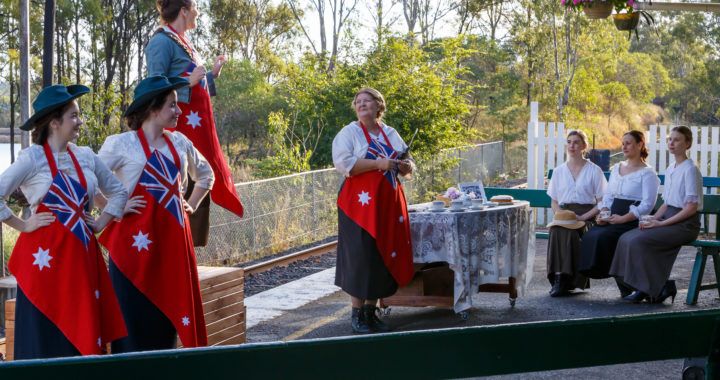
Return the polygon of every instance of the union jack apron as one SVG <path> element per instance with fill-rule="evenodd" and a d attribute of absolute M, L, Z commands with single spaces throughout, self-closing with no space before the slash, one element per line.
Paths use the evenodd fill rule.
<path fill-rule="evenodd" d="M 9 267 L 17 279 L 19 292 L 16 314 L 15 355 L 17 359 L 43 358 L 57 356 L 101 354 L 104 350 L 105 344 L 126 335 L 126 331 L 97 240 L 85 221 L 84 216 L 89 207 L 86 178 L 75 156 L 69 146 L 67 150 L 75 168 L 79 182 L 58 169 L 49 145 L 45 143 L 43 147 L 53 179 L 51 186 L 35 212 L 52 212 L 56 219 L 50 225 L 28 233 L 21 233 L 12 254 Z M 53 326 L 59 330 L 76 351 L 72 350 L 62 339 L 55 336 Z M 34 315 L 35 309 L 43 315 Z"/>
<path fill-rule="evenodd" d="M 177 333 L 184 347 L 207 346 L 207 337 L 199 286 L 196 259 L 187 215 L 183 207 L 181 189 L 180 158 L 170 139 L 164 134 L 164 139 L 174 159 L 169 159 L 157 150 L 151 151 L 143 131 L 138 129 L 137 135 L 148 160 L 131 196 L 141 195 L 147 202 L 147 206 L 141 210 L 141 214 L 127 214 L 118 222 L 112 223 L 100 237 L 100 242 L 109 250 L 111 261 L 111 275 L 116 267 L 122 275 L 122 279 L 112 276 L 128 328 L 127 344 L 117 344 L 125 351 L 159 349 L 174 345 L 174 333 L 171 328 L 172 342 L 165 339 L 163 343 L 152 337 L 154 327 L 142 303 L 150 303 L 161 312 Z M 120 290 L 126 281 L 133 287 L 130 292 L 141 293 L 141 300 Z"/>
<path fill-rule="evenodd" d="M 385 171 L 374 170 L 345 178 L 337 203 L 340 211 L 375 240 L 375 244 L 385 266 L 399 286 L 403 286 L 410 282 L 414 274 L 407 207 L 402 185 L 397 178 L 398 171 L 393 169 Z M 381 125 L 380 130 L 385 142 L 371 138 L 365 126 L 360 124 L 369 146 L 365 158 L 373 160 L 380 159 L 397 159 L 398 153 L 392 146 Z M 341 245 L 340 240 L 345 240 L 342 229 L 339 233 L 339 260 L 340 262 L 340 251 L 346 247 L 351 251 L 353 242 L 348 241 Z M 356 295 L 349 291 L 352 296 L 370 299 L 384 297 L 392 294 Z M 363 274 L 350 274 L 352 276 L 362 276 Z M 351 272 L 353 268 L 348 268 L 347 272 Z M 369 277 L 374 274 L 364 274 Z"/>

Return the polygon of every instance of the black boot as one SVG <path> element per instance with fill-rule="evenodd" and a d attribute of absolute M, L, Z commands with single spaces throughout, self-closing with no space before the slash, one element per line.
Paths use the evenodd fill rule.
<path fill-rule="evenodd" d="M 366 320 L 365 316 L 364 309 L 358 308 L 353 307 L 351 317 L 351 326 L 354 333 L 361 334 L 366 334 L 371 332 L 370 328 Z"/>
<path fill-rule="evenodd" d="M 620 291 L 621 297 L 622 298 L 628 297 L 633 291 L 633 289 L 622 281 L 622 280 L 616 277 L 615 278 L 615 279 L 617 286 Z"/>
<path fill-rule="evenodd" d="M 567 288 L 568 286 L 567 276 L 560 274 L 555 274 L 555 278 L 550 292 L 550 297 L 559 297 L 568 295 L 569 293 Z"/>
<path fill-rule="evenodd" d="M 363 313 L 369 327 L 371 331 L 376 332 L 388 332 L 391 330 L 389 326 L 381 320 L 378 317 L 376 313 L 378 308 L 374 305 L 369 305 L 367 304 L 363 306 Z"/>
<path fill-rule="evenodd" d="M 674 303 L 674 299 L 677 294 L 677 290 L 675 280 L 668 280 L 663 287 L 658 297 L 652 297 L 650 300 L 651 303 L 663 303 L 666 298 L 671 297 L 671 302 Z"/>

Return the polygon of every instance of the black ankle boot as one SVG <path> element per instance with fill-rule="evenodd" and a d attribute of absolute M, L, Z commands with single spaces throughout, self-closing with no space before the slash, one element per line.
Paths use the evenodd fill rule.
<path fill-rule="evenodd" d="M 389 326 L 381 320 L 378 317 L 376 313 L 377 309 L 376 305 L 367 305 L 367 304 L 363 306 L 363 313 L 366 321 L 371 331 L 376 332 L 388 332 L 391 330 Z"/>
<path fill-rule="evenodd" d="M 550 292 L 550 297 L 558 297 L 565 296 L 569 294 L 568 287 L 568 277 L 564 275 L 560 274 L 555 274 L 555 278 Z"/>
<path fill-rule="evenodd" d="M 628 297 L 633 291 L 633 289 L 618 278 L 615 278 L 616 283 L 619 290 L 620 290 L 621 298 L 625 299 L 625 297 Z"/>
<path fill-rule="evenodd" d="M 364 309 L 358 308 L 353 307 L 351 317 L 351 326 L 354 333 L 361 334 L 366 334 L 371 332 L 370 328 L 366 320 L 365 316 Z"/>

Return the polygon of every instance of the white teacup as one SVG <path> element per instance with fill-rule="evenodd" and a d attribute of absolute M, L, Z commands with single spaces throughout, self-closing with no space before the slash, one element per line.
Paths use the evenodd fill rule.
<path fill-rule="evenodd" d="M 471 202 L 471 206 L 474 208 L 479 209 L 483 207 L 483 203 L 484 203 L 482 199 L 472 199 Z"/>
<path fill-rule="evenodd" d="M 599 215 L 600 219 L 608 219 L 611 215 L 611 211 L 609 210 L 601 210 Z"/>
<path fill-rule="evenodd" d="M 433 201 L 430 207 L 433 210 L 440 210 L 444 209 L 445 205 L 446 204 L 442 201 Z"/>
<path fill-rule="evenodd" d="M 460 210 L 464 208 L 464 201 L 462 200 L 453 200 L 451 203 L 451 209 L 456 210 Z"/>

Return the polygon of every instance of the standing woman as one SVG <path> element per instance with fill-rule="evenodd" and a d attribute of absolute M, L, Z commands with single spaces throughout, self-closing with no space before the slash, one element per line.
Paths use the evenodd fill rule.
<path fill-rule="evenodd" d="M 18 283 L 16 309 L 14 354 L 16 360 L 97 354 L 102 353 L 105 344 L 126 335 L 117 300 L 113 291 L 105 264 L 94 233 L 100 231 L 115 217 L 121 217 L 128 193 L 97 156 L 88 147 L 79 147 L 69 142 L 78 137 L 83 122 L 76 99 L 90 91 L 87 87 L 80 85 L 53 85 L 43 89 L 33 102 L 34 114 L 20 129 L 32 131 L 33 145 L 21 151 L 17 159 L 0 177 L 0 217 L 5 223 L 21 232 L 13 251 L 9 266 Z M 4 202 L 19 186 L 32 208 L 32 216 L 25 220 L 17 218 Z M 93 195 L 98 189 L 109 200 L 97 221 L 91 217 Z"/>
<path fill-rule="evenodd" d="M 674 302 L 677 291 L 674 280 L 668 280 L 674 263 L 681 246 L 693 241 L 697 238 L 700 230 L 700 217 L 697 211 L 702 209 L 702 176 L 699 170 L 687 156 L 687 150 L 691 147 L 693 139 L 691 130 L 685 126 L 673 127 L 668 138 L 668 149 L 676 160 L 667 167 L 663 195 L 664 203 L 648 222 L 640 223 L 640 227 L 625 234 L 620 238 L 610 272 L 614 276 L 621 282 L 633 289 L 633 293 L 625 297 L 625 300 L 638 303 L 645 299 L 654 303 L 661 303 L 670 296 Z"/>
<path fill-rule="evenodd" d="M 354 333 L 364 333 L 389 331 L 389 327 L 376 316 L 376 300 L 394 294 L 399 286 L 406 285 L 414 275 L 407 207 L 402 185 L 396 175 L 409 175 L 413 169 L 411 160 L 399 161 L 397 157 L 409 149 L 396 130 L 382 123 L 382 116 L 386 108 L 385 100 L 381 93 L 371 88 L 363 88 L 357 92 L 352 103 L 358 119 L 341 129 L 334 139 L 332 146 L 333 161 L 337 170 L 345 176 L 338 198 L 338 240 L 336 274 L 335 284 L 351 296 L 352 309 L 351 324 Z"/>
<path fill-rule="evenodd" d="M 597 225 L 592 228 L 583 236 L 581 247 L 580 273 L 590 278 L 600 279 L 610 277 L 609 271 L 615 252 L 618 240 L 623 234 L 637 227 L 639 218 L 650 213 L 655 206 L 659 185 L 659 180 L 654 169 L 645 163 L 645 159 L 648 155 L 643 132 L 633 130 L 624 134 L 622 140 L 622 150 L 626 160 L 619 163 L 612 168 L 607 190 L 600 205 L 601 213 L 597 219 Z M 623 296 L 629 295 L 630 291 L 623 283 L 617 282 Z M 602 217 L 602 211 L 609 212 L 610 216 Z"/>
<path fill-rule="evenodd" d="M 99 153 L 100 157 L 123 183 L 132 196 L 126 208 L 128 212 L 121 220 L 110 225 L 100 239 L 110 253 L 110 273 L 128 329 L 128 337 L 113 343 L 113 353 L 174 348 L 177 333 L 184 347 L 206 346 L 207 339 L 197 272 L 197 267 L 188 218 L 207 193 L 213 182 L 213 173 L 208 163 L 183 134 L 172 131 L 181 112 L 178 107 L 175 89 L 186 87 L 189 82 L 182 78 L 167 78 L 163 76 L 153 76 L 142 80 L 135 89 L 134 99 L 124 114 L 130 131 L 108 137 Z M 188 174 L 197 181 L 188 200 L 183 200 Z"/>
<path fill-rule="evenodd" d="M 196 0 L 157 0 L 156 4 L 163 26 L 157 30 L 150 40 L 145 50 L 148 72 L 148 76 L 161 75 L 168 77 L 186 77 L 190 82 L 189 86 L 177 90 L 178 102 L 182 112 L 177 124 L 177 130 L 189 138 L 197 149 L 208 161 L 215 175 L 216 182 L 209 193 L 215 203 L 241 217 L 243 213 L 243 208 L 236 191 L 229 167 L 224 158 L 215 127 L 215 121 L 210 97 L 215 95 L 215 79 L 219 77 L 226 60 L 223 55 L 217 57 L 212 70 L 207 72 L 199 55 L 192 44 L 187 32 L 195 28 L 198 15 Z M 206 246 L 209 229 L 209 198 L 203 202 L 190 219 L 195 246 Z M 194 184 L 190 181 L 190 192 Z"/>
<path fill-rule="evenodd" d="M 567 147 L 568 161 L 555 168 L 546 193 L 552 198 L 552 209 L 557 215 L 549 230 L 549 235 L 547 261 L 547 277 L 552 286 L 550 293 L 552 297 L 567 295 L 569 291 L 575 288 L 584 289 L 587 285 L 587 279 L 577 271 L 580 259 L 580 239 L 583 233 L 591 226 L 592 222 L 599 211 L 596 204 L 601 200 L 607 186 L 607 182 L 600 167 L 583 157 L 583 153 L 587 148 L 587 136 L 581 130 L 573 130 L 567 134 Z M 565 222 L 559 220 L 563 213 L 570 213 Z M 572 223 L 574 218 L 576 222 Z"/>

